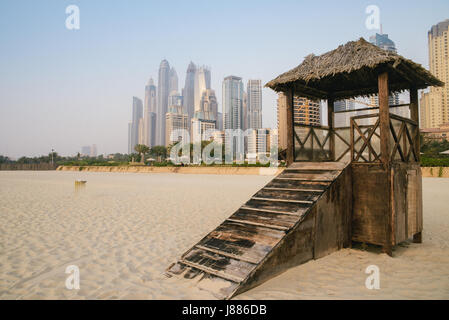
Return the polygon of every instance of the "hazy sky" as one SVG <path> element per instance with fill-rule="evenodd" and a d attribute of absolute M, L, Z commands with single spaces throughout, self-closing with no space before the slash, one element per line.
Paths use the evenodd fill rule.
<path fill-rule="evenodd" d="M 262 79 L 263 83 L 296 66 L 310 53 L 320 54 L 348 41 L 372 35 L 376 32 L 365 27 L 367 5 L 379 5 L 383 30 L 396 44 L 399 53 L 420 63 L 427 67 L 427 32 L 432 25 L 449 18 L 449 1 L 355 1 L 243 0 L 209 1 L 91 0 L 0 0 L 0 154 L 13 157 L 48 154 L 52 148 L 62 155 L 74 155 L 84 145 L 97 144 L 99 153 L 127 152 L 127 125 L 131 117 L 132 96 L 144 97 L 144 86 L 150 76 L 156 80 L 159 63 L 164 57 L 178 71 L 180 90 L 184 84 L 186 67 L 190 61 L 210 66 L 212 71 L 212 87 L 216 91 L 221 111 L 221 84 L 224 77 L 231 74 L 243 77 L 244 85 L 251 78 Z M 276 126 L 276 95 L 269 89 L 263 89 L 263 123 L 267 128 Z M 66 7 L 74 3 L 80 8 L 80 30 L 69 30 L 65 27 Z"/>

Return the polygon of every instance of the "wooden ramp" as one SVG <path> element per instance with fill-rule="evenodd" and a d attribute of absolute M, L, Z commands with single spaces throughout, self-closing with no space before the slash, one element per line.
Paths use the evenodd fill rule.
<path fill-rule="evenodd" d="M 261 283 L 288 268 L 325 255 L 350 244 L 351 186 L 350 170 L 345 163 L 327 162 L 313 163 L 307 162 L 292 164 L 259 191 L 232 215 L 180 257 L 179 261 L 171 265 L 166 272 L 166 276 L 176 276 L 188 279 L 198 287 L 210 292 L 219 299 L 228 299 Z"/>

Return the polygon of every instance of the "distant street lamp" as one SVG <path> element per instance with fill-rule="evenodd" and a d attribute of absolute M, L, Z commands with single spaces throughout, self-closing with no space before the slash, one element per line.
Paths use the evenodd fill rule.
<path fill-rule="evenodd" d="M 51 158 L 51 163 L 53 166 L 54 162 L 54 158 L 53 157 L 54 153 L 54 149 L 52 147 Z"/>

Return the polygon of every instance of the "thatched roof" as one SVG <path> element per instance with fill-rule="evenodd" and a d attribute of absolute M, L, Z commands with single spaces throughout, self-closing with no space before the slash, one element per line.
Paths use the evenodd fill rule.
<path fill-rule="evenodd" d="M 311 98 L 326 99 L 330 97 L 337 99 L 352 98 L 358 96 L 368 96 L 378 92 L 378 74 L 385 71 L 389 73 L 389 90 L 395 92 L 410 89 L 411 86 L 421 89 L 431 86 L 440 86 L 445 85 L 420 65 L 393 52 L 386 51 L 361 38 L 357 41 L 352 41 L 340 46 L 336 49 L 319 56 L 311 55 L 307 56 L 301 64 L 295 68 L 282 74 L 265 85 L 281 93 L 293 88 L 295 94 Z"/>

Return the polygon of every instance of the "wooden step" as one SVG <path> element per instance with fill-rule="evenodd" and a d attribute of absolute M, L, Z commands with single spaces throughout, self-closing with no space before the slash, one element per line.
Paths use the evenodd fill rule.
<path fill-rule="evenodd" d="M 276 202 L 268 200 L 263 200 L 251 199 L 245 203 L 244 207 L 263 209 L 285 212 L 296 214 L 300 214 L 310 207 L 310 203 L 304 203 L 282 202 L 278 201 Z"/>
<path fill-rule="evenodd" d="M 272 190 L 263 188 L 252 197 L 262 198 L 266 198 L 283 200 L 288 201 L 307 201 L 312 202 L 317 200 L 322 193 L 321 191 L 315 192 L 308 190 L 303 191 L 293 190 Z"/>
<path fill-rule="evenodd" d="M 297 215 L 274 213 L 263 211 L 254 211 L 241 208 L 231 216 L 228 220 L 233 221 L 246 221 L 256 223 L 255 225 L 265 226 L 271 228 L 282 230 L 287 230 L 294 226 L 297 221 L 302 217 Z"/>
<path fill-rule="evenodd" d="M 236 283 L 241 283 L 245 278 L 236 277 L 229 275 L 228 275 L 223 272 L 217 271 L 211 268 L 195 263 L 194 263 L 180 259 L 179 263 L 183 264 L 187 266 L 195 268 L 199 270 L 210 274 Z"/>
<path fill-rule="evenodd" d="M 308 181 L 314 182 L 316 181 L 332 183 L 333 179 L 328 179 L 322 178 L 322 179 L 318 177 L 313 178 L 297 177 L 287 177 L 283 176 L 281 177 L 276 177 L 275 180 L 281 180 L 300 181 Z"/>
<path fill-rule="evenodd" d="M 225 220 L 228 221 L 236 223 L 241 223 L 250 225 L 259 226 L 271 229 L 278 230 L 286 231 L 290 229 L 291 228 L 287 227 L 272 225 L 262 223 L 254 222 L 248 220 L 242 219 L 237 219 L 229 218 Z"/>
<path fill-rule="evenodd" d="M 212 252 L 194 247 L 181 257 L 180 262 L 212 274 L 218 274 L 226 279 L 238 282 L 242 281 L 254 268 L 255 264 L 235 259 Z"/>
<path fill-rule="evenodd" d="M 265 209 L 254 208 L 250 207 L 242 206 L 240 209 L 255 211 L 270 213 L 281 214 L 283 214 L 295 216 L 300 216 L 299 214 L 290 212 L 280 211 Z"/>
<path fill-rule="evenodd" d="M 323 190 L 315 189 L 310 189 L 292 188 L 273 187 L 265 187 L 261 190 L 279 191 L 284 191 L 303 192 L 308 192 L 323 193 Z"/>
<path fill-rule="evenodd" d="M 284 231 L 266 228 L 260 226 L 246 225 L 229 221 L 225 221 L 201 240 L 198 245 L 228 253 L 242 258 L 242 260 L 256 261 L 260 262 L 263 258 L 280 240 L 285 235 Z"/>
<path fill-rule="evenodd" d="M 286 180 L 278 180 L 274 179 L 266 185 L 265 188 L 270 187 L 283 188 L 298 189 L 302 189 L 319 190 L 323 192 L 330 184 L 331 183 L 319 181 L 308 181 Z"/>
<path fill-rule="evenodd" d="M 268 198 L 257 197 L 253 197 L 250 199 L 266 201 L 279 202 L 296 203 L 306 204 L 310 204 L 314 203 L 314 201 L 304 200 L 298 200 L 286 199 Z"/>
<path fill-rule="evenodd" d="M 254 264 L 256 264 L 260 261 L 253 259 L 247 258 L 223 251 L 200 245 L 196 245 L 195 247 L 203 250 L 208 251 L 232 258 L 238 260 L 243 261 Z"/>

